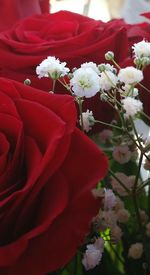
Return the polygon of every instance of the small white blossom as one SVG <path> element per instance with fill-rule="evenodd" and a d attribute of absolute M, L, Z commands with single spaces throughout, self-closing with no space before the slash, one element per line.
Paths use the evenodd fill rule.
<path fill-rule="evenodd" d="M 132 244 L 129 249 L 128 254 L 128 256 L 134 259 L 140 259 L 143 253 L 143 247 L 142 243 L 134 243 L 136 244 Z"/>
<path fill-rule="evenodd" d="M 134 117 L 138 112 L 142 111 L 143 107 L 143 103 L 139 100 L 135 99 L 131 97 L 127 97 L 121 101 L 123 105 L 124 110 L 126 111 L 125 116 L 126 118 L 127 116 L 127 118 L 131 116 L 132 117 Z"/>
<path fill-rule="evenodd" d="M 110 71 L 104 71 L 106 72 L 102 72 L 100 75 L 100 89 L 103 91 L 108 91 L 116 86 L 118 79 L 116 75 Z"/>
<path fill-rule="evenodd" d="M 105 52 L 105 58 L 106 60 L 110 60 L 114 59 L 114 52 L 110 51 L 109 50 L 106 54 Z"/>
<path fill-rule="evenodd" d="M 112 153 L 114 159 L 119 163 L 122 164 L 127 163 L 131 158 L 132 154 L 127 145 L 119 145 L 121 146 L 116 146 L 113 151 L 113 155 Z"/>
<path fill-rule="evenodd" d="M 92 69 L 99 75 L 100 72 L 99 72 L 97 64 L 93 62 L 86 62 L 82 64 L 81 67 L 81 68 L 85 69 L 86 68 L 91 68 Z"/>
<path fill-rule="evenodd" d="M 110 189 L 105 189 L 104 205 L 104 207 L 105 211 L 107 209 L 111 209 L 115 206 L 116 202 L 116 197 L 112 190 Z"/>
<path fill-rule="evenodd" d="M 110 209 L 106 211 L 102 211 L 101 213 L 101 217 L 103 225 L 103 227 L 108 228 L 112 228 L 116 226 L 117 222 L 117 218 L 116 214 L 114 210 L 110 210 Z"/>
<path fill-rule="evenodd" d="M 129 191 L 131 191 L 134 184 L 135 178 L 135 176 L 128 176 L 123 173 L 119 172 L 114 175 L 127 187 Z M 121 185 L 117 180 L 118 179 L 112 178 L 111 183 L 113 190 L 117 192 L 120 196 L 127 196 L 128 194 L 126 190 Z"/>
<path fill-rule="evenodd" d="M 93 112 L 88 110 L 87 111 L 82 113 L 83 123 L 83 127 L 84 131 L 88 132 L 92 129 L 91 125 L 92 126 L 95 124 L 94 121 L 95 120 L 93 114 Z M 81 117 L 80 115 L 80 119 L 79 122 L 81 126 Z"/>
<path fill-rule="evenodd" d="M 64 76 L 69 72 L 69 68 L 65 67 L 66 66 L 66 62 L 60 62 L 60 60 L 55 58 L 55 57 L 50 56 L 46 58 L 48 59 L 43 60 L 36 68 L 36 72 L 39 78 L 46 77 L 51 77 L 53 79 L 57 79 Z"/>
<path fill-rule="evenodd" d="M 116 201 L 115 208 L 114 208 L 116 212 L 121 209 L 124 209 L 124 204 L 122 200 L 117 196 L 116 197 Z"/>
<path fill-rule="evenodd" d="M 109 141 L 109 139 L 111 139 L 113 135 L 113 132 L 111 131 L 112 130 L 106 129 L 104 130 L 99 133 L 99 137 L 101 142 L 105 143 Z"/>
<path fill-rule="evenodd" d="M 117 71 L 116 68 L 112 65 L 111 65 L 108 63 L 102 63 L 98 65 L 98 68 L 100 72 L 106 71 L 110 71 L 114 73 L 118 72 Z"/>
<path fill-rule="evenodd" d="M 148 222 L 149 218 L 145 211 L 141 209 L 139 211 L 140 217 L 142 224 L 146 224 L 144 223 Z"/>
<path fill-rule="evenodd" d="M 123 234 L 122 230 L 121 229 L 117 224 L 116 226 L 111 229 L 111 235 L 110 233 L 111 239 L 114 243 L 116 243 L 120 241 Z"/>
<path fill-rule="evenodd" d="M 143 41 L 141 41 L 137 43 L 135 43 L 132 47 L 134 54 L 135 57 L 138 58 L 146 57 L 150 57 L 150 42 L 146 42 L 144 39 Z"/>
<path fill-rule="evenodd" d="M 100 260 L 101 262 L 102 255 L 104 248 L 104 240 L 101 238 L 100 238 L 96 240 L 94 244 L 91 244 L 87 245 L 87 248 L 84 254 L 84 256 L 82 260 L 82 263 L 87 271 L 88 270 L 95 268 L 98 264 L 99 266 Z"/>
<path fill-rule="evenodd" d="M 127 223 L 130 215 L 128 211 L 125 209 L 122 209 L 118 210 L 116 214 L 117 216 L 117 221 L 121 223 Z"/>
<path fill-rule="evenodd" d="M 74 93 L 76 96 L 89 98 L 95 95 L 100 89 L 100 79 L 96 72 L 93 69 L 89 68 L 78 68 L 73 74 L 73 76 L 71 80 L 70 79 L 70 84 Z"/>
<path fill-rule="evenodd" d="M 134 84 L 138 83 L 143 80 L 143 75 L 142 71 L 135 68 L 131 66 L 121 69 L 120 70 L 118 76 L 119 80 L 124 83 L 127 84 Z"/>

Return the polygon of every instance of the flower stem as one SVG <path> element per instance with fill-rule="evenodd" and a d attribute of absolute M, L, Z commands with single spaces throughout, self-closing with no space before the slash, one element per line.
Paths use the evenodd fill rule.
<path fill-rule="evenodd" d="M 94 120 L 95 123 L 98 123 L 111 127 L 121 131 L 123 131 L 123 129 L 121 127 L 111 124 L 98 120 Z"/>
<path fill-rule="evenodd" d="M 110 168 L 109 171 L 109 172 L 113 178 L 115 178 L 119 183 L 126 191 L 128 194 L 129 195 L 130 195 L 130 191 L 123 183 L 114 173 Z"/>
<path fill-rule="evenodd" d="M 84 127 L 83 118 L 82 109 L 83 99 L 80 97 L 78 97 L 77 100 L 77 102 L 79 106 L 79 110 L 81 122 L 81 129 L 84 133 Z"/>

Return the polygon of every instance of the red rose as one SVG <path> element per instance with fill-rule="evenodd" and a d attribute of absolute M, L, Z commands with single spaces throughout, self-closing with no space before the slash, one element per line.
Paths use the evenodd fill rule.
<path fill-rule="evenodd" d="M 25 17 L 33 15 L 38 14 L 49 12 L 49 0 L 1 0 L 0 3 L 0 19 L 1 17 L 0 24 L 0 32 L 9 28 L 19 20 Z"/>
<path fill-rule="evenodd" d="M 36 76 L 35 69 L 40 62 L 48 56 L 53 55 L 60 59 L 62 61 L 66 61 L 69 68 L 78 67 L 85 62 L 92 61 L 98 64 L 106 61 L 105 60 L 104 56 L 107 51 L 114 51 L 117 62 L 121 62 L 127 56 L 128 48 L 128 43 L 125 29 L 121 27 L 116 29 L 110 28 L 110 24 L 104 23 L 78 14 L 65 11 L 62 11 L 54 14 L 44 15 L 31 17 L 22 21 L 17 24 L 11 30 L 0 35 L 0 72 L 1 76 L 5 76 L 23 82 L 26 78 L 30 78 L 32 82 L 32 86 L 43 89 L 47 91 L 51 90 L 52 84 L 49 79 L 44 78 L 40 79 Z M 102 103 L 99 98 L 99 95 L 95 99 L 87 100 L 83 110 L 93 109 L 95 118 L 107 121 L 110 121 L 113 117 L 113 111 L 107 103 Z M 55 90 L 61 93 L 66 92 L 60 84 Z"/>
<path fill-rule="evenodd" d="M 103 153 L 79 130 L 75 127 L 76 119 L 76 113 L 74 103 L 72 97 L 65 95 L 53 95 L 25 86 L 20 83 L 4 79 L 0 79 L 0 274 L 5 275 L 45 275 L 46 272 L 54 270 L 61 267 L 65 264 L 72 258 L 86 233 L 88 232 L 91 219 L 97 212 L 100 203 L 92 197 L 91 190 L 99 180 L 106 174 L 107 168 L 107 160 Z"/>

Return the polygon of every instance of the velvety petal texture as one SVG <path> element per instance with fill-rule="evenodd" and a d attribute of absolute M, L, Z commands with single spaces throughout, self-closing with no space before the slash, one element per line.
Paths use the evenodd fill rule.
<path fill-rule="evenodd" d="M 106 175 L 108 167 L 108 163 L 107 159 L 101 150 L 85 135 L 81 131 L 76 128 L 76 110 L 73 98 L 67 95 L 59 95 L 51 94 L 29 87 L 17 82 L 1 78 L 0 81 L 0 274 L 7 275 L 44 275 L 48 272 L 55 270 L 64 266 L 75 254 L 78 248 L 82 243 L 86 234 L 89 232 L 91 220 L 96 215 L 100 205 L 100 201 L 92 196 L 91 190 L 95 187 L 96 183 Z"/>
<path fill-rule="evenodd" d="M 50 8 L 49 10 L 50 3 L 49 5 L 49 0 L 1 0 L 0 3 L 0 32 L 9 28 L 19 20 L 25 17 L 26 17 L 37 14 L 45 13 L 49 13 Z"/>

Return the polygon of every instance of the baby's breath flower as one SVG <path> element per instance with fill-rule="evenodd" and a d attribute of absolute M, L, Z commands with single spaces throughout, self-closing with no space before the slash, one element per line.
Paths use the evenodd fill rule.
<path fill-rule="evenodd" d="M 108 63 L 101 63 L 103 64 L 99 64 L 98 67 L 99 71 L 101 72 L 106 71 L 110 71 L 114 73 L 118 72 L 117 71 L 116 68 L 112 65 L 111 65 Z"/>
<path fill-rule="evenodd" d="M 101 142 L 104 143 L 109 142 L 113 135 L 113 132 L 112 131 L 108 129 L 105 129 L 99 133 L 99 137 Z"/>
<path fill-rule="evenodd" d="M 55 80 L 66 75 L 69 71 L 69 68 L 66 67 L 66 62 L 60 62 L 60 60 L 55 58 L 56 57 L 49 56 L 39 64 L 36 68 L 36 72 L 39 78 L 46 77 L 50 77 Z"/>
<path fill-rule="evenodd" d="M 95 121 L 93 114 L 93 112 L 88 110 L 87 111 L 82 113 L 83 123 L 83 127 L 84 131 L 89 132 L 92 128 L 91 126 L 95 125 L 94 124 L 94 119 Z M 80 119 L 79 122 L 81 126 L 81 117 L 80 115 Z"/>
<path fill-rule="evenodd" d="M 105 228 L 110 228 L 108 227 L 112 228 L 116 226 L 117 222 L 117 217 L 115 211 L 113 210 L 107 209 L 109 210 L 103 211 L 101 212 L 101 216 L 103 224 L 103 227 L 105 224 Z"/>
<path fill-rule="evenodd" d="M 127 145 L 119 145 L 121 146 L 116 146 L 113 151 L 113 155 L 112 153 L 114 159 L 121 164 L 127 163 L 131 158 L 132 154 Z"/>
<path fill-rule="evenodd" d="M 117 216 L 117 221 L 121 223 L 127 223 L 130 215 L 128 211 L 125 209 L 122 209 L 118 210 L 116 214 Z"/>
<path fill-rule="evenodd" d="M 147 221 L 148 223 L 149 217 L 144 210 L 140 209 L 139 210 L 140 217 L 142 224 L 145 224 Z"/>
<path fill-rule="evenodd" d="M 87 245 L 87 248 L 84 254 L 84 256 L 82 260 L 82 264 L 83 264 L 86 270 L 88 270 L 92 269 L 100 263 L 102 256 L 102 255 L 104 248 L 104 240 L 101 238 L 100 238 L 96 240 L 94 244 L 91 244 Z"/>
<path fill-rule="evenodd" d="M 131 97 L 127 97 L 121 101 L 123 105 L 124 110 L 126 111 L 125 116 L 127 118 L 131 116 L 132 117 L 134 117 L 137 113 L 142 111 L 143 107 L 143 103 L 141 101 Z"/>
<path fill-rule="evenodd" d="M 116 75 L 110 71 L 106 71 L 101 73 L 100 74 L 100 89 L 103 91 L 108 91 L 116 86 L 116 85 L 118 81 L 118 79 Z"/>
<path fill-rule="evenodd" d="M 134 259 L 140 259 L 143 253 L 143 247 L 142 243 L 134 243 L 136 244 L 132 244 L 129 249 L 128 253 L 128 257 L 130 257 Z"/>
<path fill-rule="evenodd" d="M 121 172 L 117 172 L 116 174 L 115 172 L 115 176 L 127 187 L 129 191 L 131 191 L 134 184 L 135 178 L 135 176 L 128 176 Z M 111 180 L 111 184 L 114 191 L 115 191 L 121 196 L 127 196 L 128 194 L 127 192 L 123 187 L 117 180 L 118 179 L 112 178 Z"/>
<path fill-rule="evenodd" d="M 115 206 L 116 202 L 116 197 L 112 190 L 110 189 L 105 189 L 104 204 L 104 209 L 106 210 L 107 209 L 111 209 Z"/>
<path fill-rule="evenodd" d="M 118 76 L 119 80 L 124 83 L 127 84 L 133 84 L 133 85 L 137 83 L 138 83 L 143 80 L 143 75 L 142 71 L 135 68 L 131 66 L 121 69 L 120 70 Z"/>
<path fill-rule="evenodd" d="M 150 42 L 146 42 L 144 39 L 143 41 L 141 41 L 137 43 L 135 43 L 132 47 L 134 55 L 136 58 L 149 57 L 150 59 Z"/>
<path fill-rule="evenodd" d="M 114 52 L 110 51 L 108 51 L 105 55 L 105 59 L 109 61 L 113 60 L 114 58 Z"/>
<path fill-rule="evenodd" d="M 25 79 L 24 83 L 25 85 L 30 86 L 31 84 L 31 80 L 29 79 Z"/>
<path fill-rule="evenodd" d="M 99 71 L 97 64 L 93 62 L 86 62 L 82 64 L 81 67 L 82 68 L 91 68 L 92 69 L 99 75 L 100 72 Z"/>
<path fill-rule="evenodd" d="M 76 96 L 89 98 L 95 95 L 100 89 L 100 79 L 96 72 L 93 69 L 89 68 L 78 68 L 73 74 L 73 76 L 71 80 L 70 79 L 70 84 L 74 93 Z"/>
<path fill-rule="evenodd" d="M 124 203 L 117 195 L 116 198 L 116 203 L 114 208 L 116 212 L 117 211 L 121 209 L 124 209 Z"/>
<path fill-rule="evenodd" d="M 110 232 L 111 240 L 112 242 L 116 243 L 120 241 L 123 234 L 122 230 L 121 229 L 117 224 L 115 227 L 111 228 L 111 234 Z"/>

